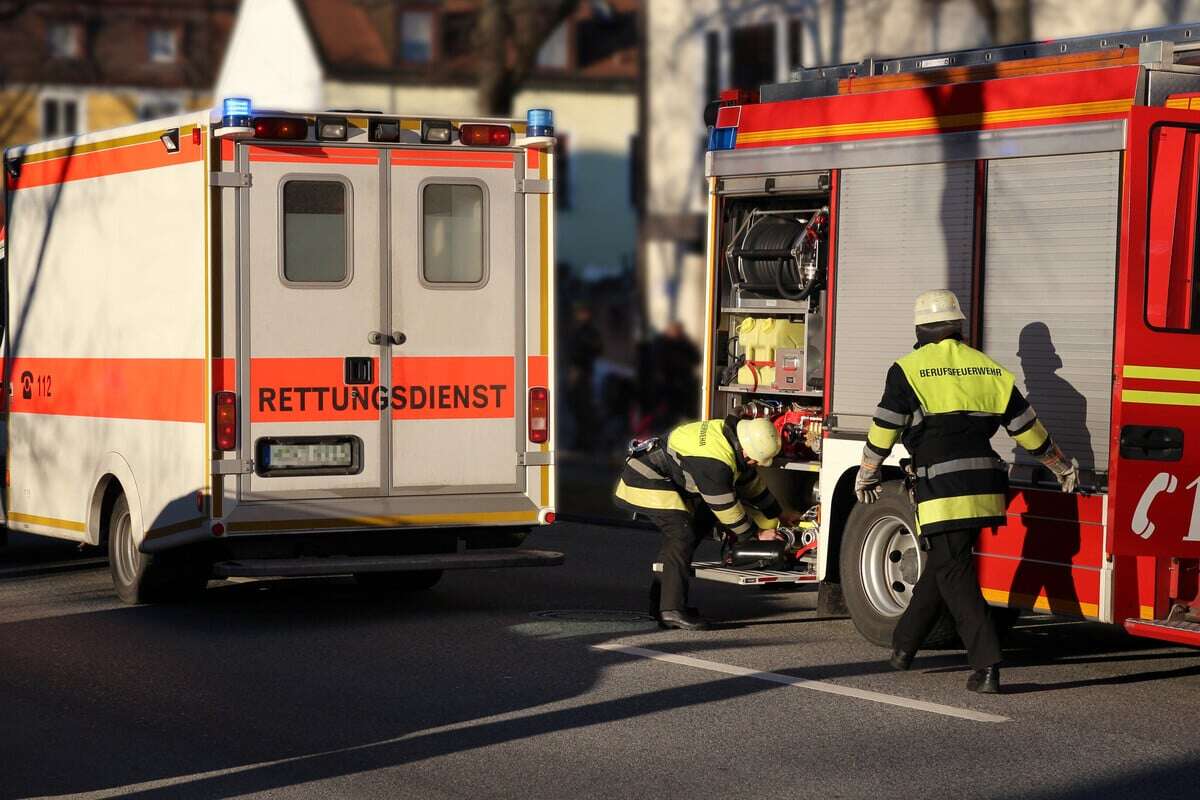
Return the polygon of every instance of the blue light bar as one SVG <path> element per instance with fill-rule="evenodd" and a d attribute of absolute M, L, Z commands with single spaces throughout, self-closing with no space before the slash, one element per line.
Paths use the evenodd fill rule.
<path fill-rule="evenodd" d="M 720 128 L 710 128 L 707 149 L 711 151 L 716 150 L 730 150 L 734 149 L 737 131 L 736 127 Z"/>
<path fill-rule="evenodd" d="M 554 136 L 554 127 L 553 112 L 549 109 L 538 108 L 540 109 L 529 109 L 527 112 L 527 126 L 526 135 L 530 137 L 547 136 Z"/>
<path fill-rule="evenodd" d="M 251 102 L 249 98 L 225 98 L 223 102 L 223 110 L 222 127 L 248 127 L 250 123 L 251 109 Z"/>

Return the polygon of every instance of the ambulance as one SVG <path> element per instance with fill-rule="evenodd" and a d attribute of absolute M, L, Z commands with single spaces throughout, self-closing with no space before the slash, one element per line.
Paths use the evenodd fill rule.
<path fill-rule="evenodd" d="M 964 305 L 967 339 L 1011 371 L 1054 438 L 1083 467 L 1080 491 L 1064 496 L 1051 475 L 1002 432 L 992 443 L 1010 473 L 1007 522 L 980 535 L 975 552 L 982 592 L 1006 622 L 1024 610 L 1117 624 L 1136 635 L 1200 647 L 1200 117 L 1200 26 L 1184 26 L 802 69 L 790 81 L 726 95 L 709 107 L 707 324 L 704 410 L 708 416 L 769 416 L 784 435 L 784 456 L 767 472 L 779 498 L 810 515 L 816 543 L 792 569 L 763 572 L 699 563 L 696 575 L 741 583 L 785 581 L 819 583 L 823 607 L 847 609 L 864 637 L 885 647 L 912 594 L 924 562 L 899 447 L 884 468 L 891 487 L 876 505 L 857 504 L 852 485 L 889 366 L 913 346 L 912 301 L 924 290 L 949 288 Z"/>
<path fill-rule="evenodd" d="M 554 395 L 554 141 L 552 113 L 537 108 L 525 119 L 448 119 L 358 111 L 315 112 L 257 109 L 245 98 L 229 98 L 218 108 L 6 151 L 7 264 L 4 286 L 4 521 L 8 529 L 107 546 L 116 594 L 129 603 L 176 597 L 205 586 L 209 578 L 351 574 L 372 587 L 427 588 L 448 569 L 558 565 L 562 554 L 518 547 L 531 530 L 555 517 L 554 439 L 550 408 Z"/>

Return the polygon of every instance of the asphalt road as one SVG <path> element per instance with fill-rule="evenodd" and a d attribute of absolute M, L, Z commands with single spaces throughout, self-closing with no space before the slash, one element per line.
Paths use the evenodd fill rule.
<path fill-rule="evenodd" d="M 893 673 L 882 662 L 885 652 L 860 640 L 849 621 L 816 618 L 814 593 L 700 584 L 692 598 L 723 626 L 706 634 L 658 630 L 639 617 L 656 536 L 642 531 L 560 524 L 531 538 L 530 545 L 566 550 L 568 564 L 558 568 L 450 574 L 430 592 L 387 598 L 368 595 L 347 579 L 214 583 L 200 601 L 180 606 L 124 607 L 113 599 L 104 569 L 0 577 L 0 796 L 162 797 L 588 798 L 592 797 L 931 798 L 1197 797 L 1200 751 L 1194 718 L 1200 703 L 1200 653 L 1133 640 L 1105 626 L 1048 619 L 1022 619 L 1011 639 L 1003 696 L 983 697 L 964 692 L 965 669 L 959 652 L 922 654 L 910 673 Z"/>

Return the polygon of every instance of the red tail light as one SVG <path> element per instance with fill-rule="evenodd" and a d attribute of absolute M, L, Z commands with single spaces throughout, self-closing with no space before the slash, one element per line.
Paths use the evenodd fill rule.
<path fill-rule="evenodd" d="M 534 387 L 529 390 L 528 417 L 529 441 L 538 444 L 547 442 L 549 438 L 549 413 L 548 390 L 542 387 Z"/>
<path fill-rule="evenodd" d="M 232 392 L 221 391 L 215 394 L 215 449 L 224 451 L 237 449 L 237 427 L 236 394 Z"/>
<path fill-rule="evenodd" d="M 255 117 L 253 121 L 254 133 L 255 138 L 264 139 L 295 140 L 303 140 L 307 138 L 308 130 L 307 120 L 303 118 L 281 117 Z"/>
<path fill-rule="evenodd" d="M 460 139 L 465 145 L 480 146 L 505 147 L 511 143 L 512 131 L 508 126 L 477 124 L 465 124 L 460 127 Z"/>

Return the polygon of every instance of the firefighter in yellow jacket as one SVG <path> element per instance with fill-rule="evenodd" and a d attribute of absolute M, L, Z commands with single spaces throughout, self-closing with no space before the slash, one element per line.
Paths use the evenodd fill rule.
<path fill-rule="evenodd" d="M 775 539 L 779 520 L 790 521 L 794 515 L 785 515 L 757 472 L 756 466 L 769 466 L 781 447 L 779 433 L 768 419 L 747 419 L 730 418 L 689 422 L 674 428 L 665 440 L 655 439 L 637 446 L 630 454 L 615 493 L 619 506 L 649 518 L 664 535 L 657 563 L 661 564 L 661 584 L 658 614 L 662 627 L 695 630 L 707 628 L 707 622 L 687 606 L 687 580 L 693 555 L 699 543 L 718 526 L 740 537 L 755 532 L 761 540 Z"/>
<path fill-rule="evenodd" d="M 990 440 L 1002 424 L 1015 441 L 1055 474 L 1063 491 L 1072 492 L 1078 483 L 1078 463 L 1066 459 L 1014 383 L 1014 376 L 986 355 L 962 343 L 963 314 L 955 295 L 947 289 L 923 293 L 915 303 L 917 346 L 891 366 L 869 434 L 854 488 L 859 502 L 874 503 L 880 495 L 880 466 L 897 442 L 902 442 L 913 459 L 918 534 L 927 559 L 909 604 L 894 631 L 891 666 L 908 670 L 914 655 L 945 609 L 951 613 L 973 669 L 966 686 L 971 691 L 991 693 L 999 692 L 1000 643 L 979 587 L 972 549 L 981 528 L 1003 525 L 1006 517 L 1007 466 L 990 447 Z"/>

